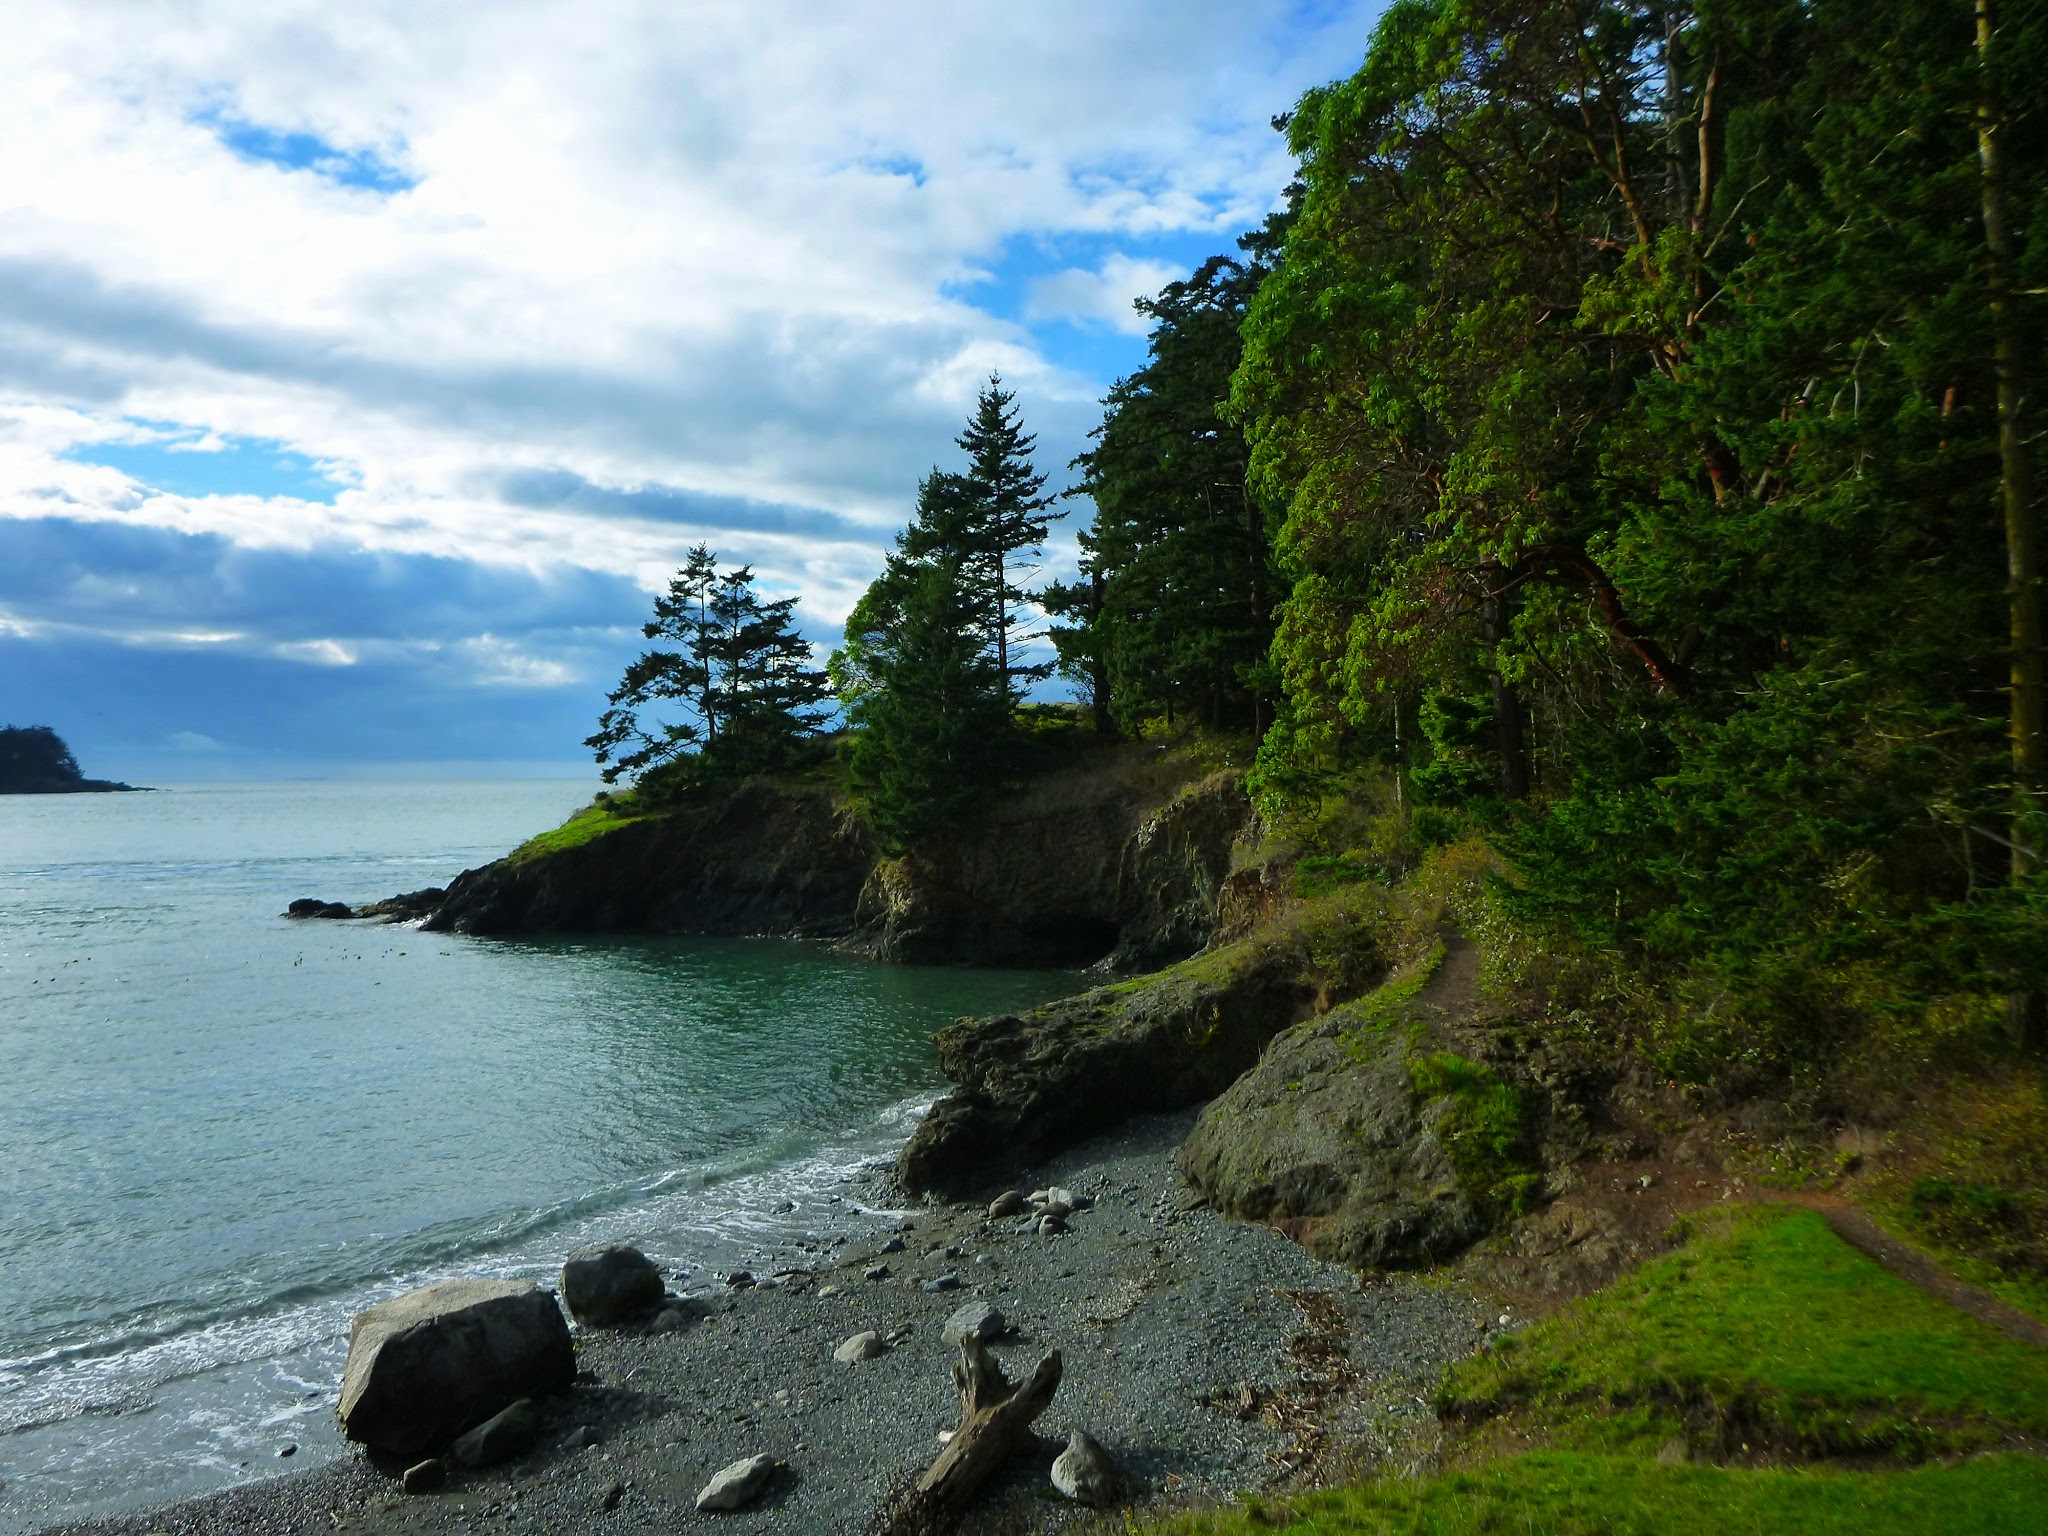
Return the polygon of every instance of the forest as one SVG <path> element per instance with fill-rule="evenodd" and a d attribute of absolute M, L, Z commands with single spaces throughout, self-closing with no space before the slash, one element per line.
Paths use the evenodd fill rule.
<path fill-rule="evenodd" d="M 592 748 L 647 789 L 775 765 L 806 738 L 839 729 L 839 771 L 880 835 L 903 848 L 969 815 L 1047 719 L 1032 699 L 1056 666 L 1097 736 L 1198 732 L 1257 744 L 1248 780 L 1264 814 L 1340 865 L 1390 867 L 1468 841 L 1491 861 L 1494 913 L 1543 964 L 1559 1009 L 1595 1007 L 1665 1071 L 1692 1081 L 1798 1077 L 1858 1040 L 2048 1043 L 2041 603 L 2031 400 L 2048 278 L 2048 25 L 2040 4 L 1731 0 L 1720 3 L 1403 0 L 1386 10 L 1362 67 L 1277 118 L 1298 166 L 1282 212 L 1139 307 L 1151 323 L 1148 362 L 1110 391 L 1069 503 L 1048 498 L 1016 400 L 992 379 L 959 440 L 964 463 L 918 484 L 914 514 L 824 672 L 810 665 L 789 614 L 699 550 L 647 630 L 679 642 L 629 670 Z M 1051 518 L 1087 507 L 1078 578 L 1033 587 Z M 693 719 L 638 735 L 637 710 L 667 697 Z"/>

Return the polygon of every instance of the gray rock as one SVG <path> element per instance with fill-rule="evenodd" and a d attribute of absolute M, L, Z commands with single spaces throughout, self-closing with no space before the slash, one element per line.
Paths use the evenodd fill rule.
<path fill-rule="evenodd" d="M 1072 1191 L 1062 1186 L 1050 1186 L 1046 1193 L 1046 1204 L 1051 1205 L 1055 1204 L 1065 1207 L 1068 1212 L 1079 1208 L 1076 1197 Z"/>
<path fill-rule="evenodd" d="M 576 1376 L 575 1350 L 556 1296 L 527 1282 L 461 1278 L 418 1289 L 355 1314 L 336 1416 L 347 1438 L 400 1457 L 438 1451 L 458 1434 L 521 1398 L 567 1390 Z"/>
<path fill-rule="evenodd" d="M 1067 1448 L 1054 1459 L 1050 1474 L 1051 1482 L 1063 1497 L 1093 1506 L 1114 1502 L 1126 1485 L 1122 1473 L 1099 1444 L 1083 1430 L 1075 1429 L 1070 1434 Z"/>
<path fill-rule="evenodd" d="M 861 1363 L 880 1356 L 886 1349 L 879 1333 L 869 1330 L 852 1335 L 834 1350 L 833 1358 L 836 1362 L 849 1365 Z"/>
<path fill-rule="evenodd" d="M 1045 1214 L 1037 1221 L 1037 1231 L 1044 1236 L 1056 1236 L 1069 1230 L 1067 1221 L 1061 1214 Z"/>
<path fill-rule="evenodd" d="M 881 1245 L 877 1252 L 884 1255 L 901 1253 L 906 1250 L 906 1244 L 902 1236 L 893 1236 Z"/>
<path fill-rule="evenodd" d="M 1047 1201 L 1040 1209 L 1040 1216 L 1063 1219 L 1072 1213 L 1073 1208 L 1067 1201 L 1055 1198 Z"/>
<path fill-rule="evenodd" d="M 922 1283 L 921 1288 L 926 1293 L 941 1293 L 959 1288 L 961 1283 L 957 1274 L 946 1273 Z"/>
<path fill-rule="evenodd" d="M 724 1278 L 724 1283 L 728 1288 L 736 1290 L 751 1288 L 756 1284 L 755 1276 L 749 1271 L 742 1269 L 730 1273 Z"/>
<path fill-rule="evenodd" d="M 1317 1257 L 1365 1270 L 1424 1265 L 1455 1256 L 1488 1232 L 1490 1217 L 1461 1185 L 1436 1130 L 1450 1105 L 1419 1098 L 1409 1064 L 1411 1055 L 1441 1048 L 1409 1027 L 1430 1020 L 1418 1003 L 1376 1005 L 1370 998 L 1291 1028 L 1275 1039 L 1256 1065 L 1206 1107 L 1178 1155 L 1187 1182 L 1224 1214 L 1247 1220 L 1288 1224 L 1288 1231 Z"/>
<path fill-rule="evenodd" d="M 771 1455 L 760 1454 L 730 1464 L 716 1473 L 696 1497 L 695 1506 L 699 1512 L 735 1510 L 745 1507 L 760 1495 L 780 1464 Z"/>
<path fill-rule="evenodd" d="M 445 1484 L 447 1472 L 446 1464 L 440 1458 L 429 1458 L 406 1468 L 401 1476 L 401 1487 L 403 1492 L 409 1495 L 417 1495 L 434 1491 Z"/>
<path fill-rule="evenodd" d="M 692 1309 L 673 1305 L 662 1308 L 649 1323 L 650 1333 L 669 1333 L 683 1330 L 693 1319 Z"/>
<path fill-rule="evenodd" d="M 579 1425 L 565 1436 L 561 1442 L 561 1448 L 568 1451 L 576 1451 L 590 1448 L 602 1443 L 602 1434 L 592 1425 Z"/>
<path fill-rule="evenodd" d="M 891 1272 L 889 1266 L 882 1264 L 875 1264 L 863 1269 L 863 1278 L 869 1281 L 881 1281 L 889 1278 Z"/>
<path fill-rule="evenodd" d="M 1025 1203 L 1023 1195 L 1015 1189 L 1008 1189 L 998 1196 L 988 1205 L 987 1214 L 991 1220 L 999 1220 L 1016 1214 L 1023 1209 Z"/>
<path fill-rule="evenodd" d="M 974 1301 L 961 1306 L 947 1318 L 942 1329 L 942 1336 L 949 1345 L 958 1346 L 964 1339 L 973 1338 L 985 1343 L 1002 1337 L 1009 1329 L 1003 1313 L 987 1301 Z"/>
<path fill-rule="evenodd" d="M 610 1327 L 660 1309 L 666 1291 L 658 1267 L 638 1250 L 623 1243 L 580 1249 L 565 1262 L 561 1274 L 561 1295 L 572 1317 L 581 1324 L 598 1327 Z"/>
<path fill-rule="evenodd" d="M 613 1480 L 607 1486 L 600 1500 L 600 1508 L 607 1512 L 616 1510 L 622 1501 L 625 1490 L 624 1482 Z"/>
<path fill-rule="evenodd" d="M 449 1449 L 449 1454 L 466 1466 L 480 1468 L 496 1465 L 524 1453 L 537 1439 L 540 1425 L 538 1412 L 531 1400 L 521 1399 L 456 1439 Z"/>

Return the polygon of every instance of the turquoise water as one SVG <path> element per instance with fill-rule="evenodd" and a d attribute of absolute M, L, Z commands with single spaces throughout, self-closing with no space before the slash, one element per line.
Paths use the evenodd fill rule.
<path fill-rule="evenodd" d="M 446 880 L 566 816 L 590 786 L 530 783 L 198 785 L 150 795 L 0 797 L 0 1479 L 0 1533 L 183 1495 L 286 1469 L 339 1450 L 330 1416 L 349 1315 L 377 1297 L 455 1272 L 545 1276 L 580 1242 L 629 1237 L 700 1286 L 732 1264 L 787 1261 L 865 1219 L 844 1188 L 848 1171 L 890 1151 L 938 1082 L 930 1033 L 958 1015 L 1019 1006 L 1072 988 L 1071 976 L 883 967 L 785 941 L 633 939 L 479 940 L 425 934 L 405 926 L 286 921 L 275 914 L 302 894 L 355 902 Z"/>

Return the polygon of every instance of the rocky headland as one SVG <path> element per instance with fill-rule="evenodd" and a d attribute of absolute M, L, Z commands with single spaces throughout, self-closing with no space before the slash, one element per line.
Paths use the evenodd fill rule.
<path fill-rule="evenodd" d="M 0 727 L 0 794 L 45 794 L 135 792 L 144 787 L 113 781 L 85 777 L 72 751 L 50 726 Z"/>

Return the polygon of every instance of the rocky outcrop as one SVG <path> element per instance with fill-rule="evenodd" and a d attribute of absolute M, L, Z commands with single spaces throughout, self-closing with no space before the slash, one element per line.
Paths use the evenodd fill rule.
<path fill-rule="evenodd" d="M 1503 1064 L 1488 1062 L 1512 1036 L 1501 1031 L 1477 988 L 1477 954 L 1453 934 L 1448 945 L 1416 958 L 1375 991 L 1278 1035 L 1254 1067 L 1207 1105 L 1179 1153 L 1188 1183 L 1226 1215 L 1278 1225 L 1319 1257 L 1362 1269 L 1428 1265 L 1458 1255 L 1532 1202 L 1540 1186 L 1549 1109 L 1543 1092 L 1527 1093 Z"/>
<path fill-rule="evenodd" d="M 541 931 L 641 931 L 824 938 L 879 959 L 908 963 L 1083 966 L 1111 957 L 1118 968 L 1160 964 L 1195 952 L 1211 939 L 1233 843 L 1249 822 L 1249 804 L 1235 773 L 1207 773 L 1154 747 L 1128 744 L 1083 752 L 996 795 L 972 825 L 928 841 L 906 856 L 885 859 L 860 821 L 823 784 L 758 780 L 717 799 L 622 821 L 581 844 L 520 854 L 457 877 L 425 925 L 429 930 L 489 935 Z"/>
<path fill-rule="evenodd" d="M 458 876 L 424 926 L 429 930 L 484 935 L 532 932 L 652 932 L 842 938 L 851 933 L 858 896 L 877 855 L 870 837 L 823 786 L 756 780 L 712 801 L 627 821 L 591 841 L 526 857 L 508 858 Z"/>
<path fill-rule="evenodd" d="M 440 1451 L 458 1436 L 524 1398 L 567 1390 L 577 1373 L 573 1345 L 555 1296 L 526 1282 L 460 1278 L 417 1289 L 355 1315 L 337 1414 L 348 1439 L 404 1458 Z"/>
<path fill-rule="evenodd" d="M 1175 1109 L 1213 1097 L 1254 1064 L 1267 1040 L 1320 1005 L 1319 987 L 1307 979 L 1301 952 L 1287 941 L 1253 938 L 1132 982 L 1105 987 L 1020 1014 L 961 1021 L 937 1036 L 942 1068 L 955 1087 L 929 1111 L 898 1158 L 897 1174 L 907 1190 L 959 1198 L 1067 1146 L 1138 1115 Z"/>

